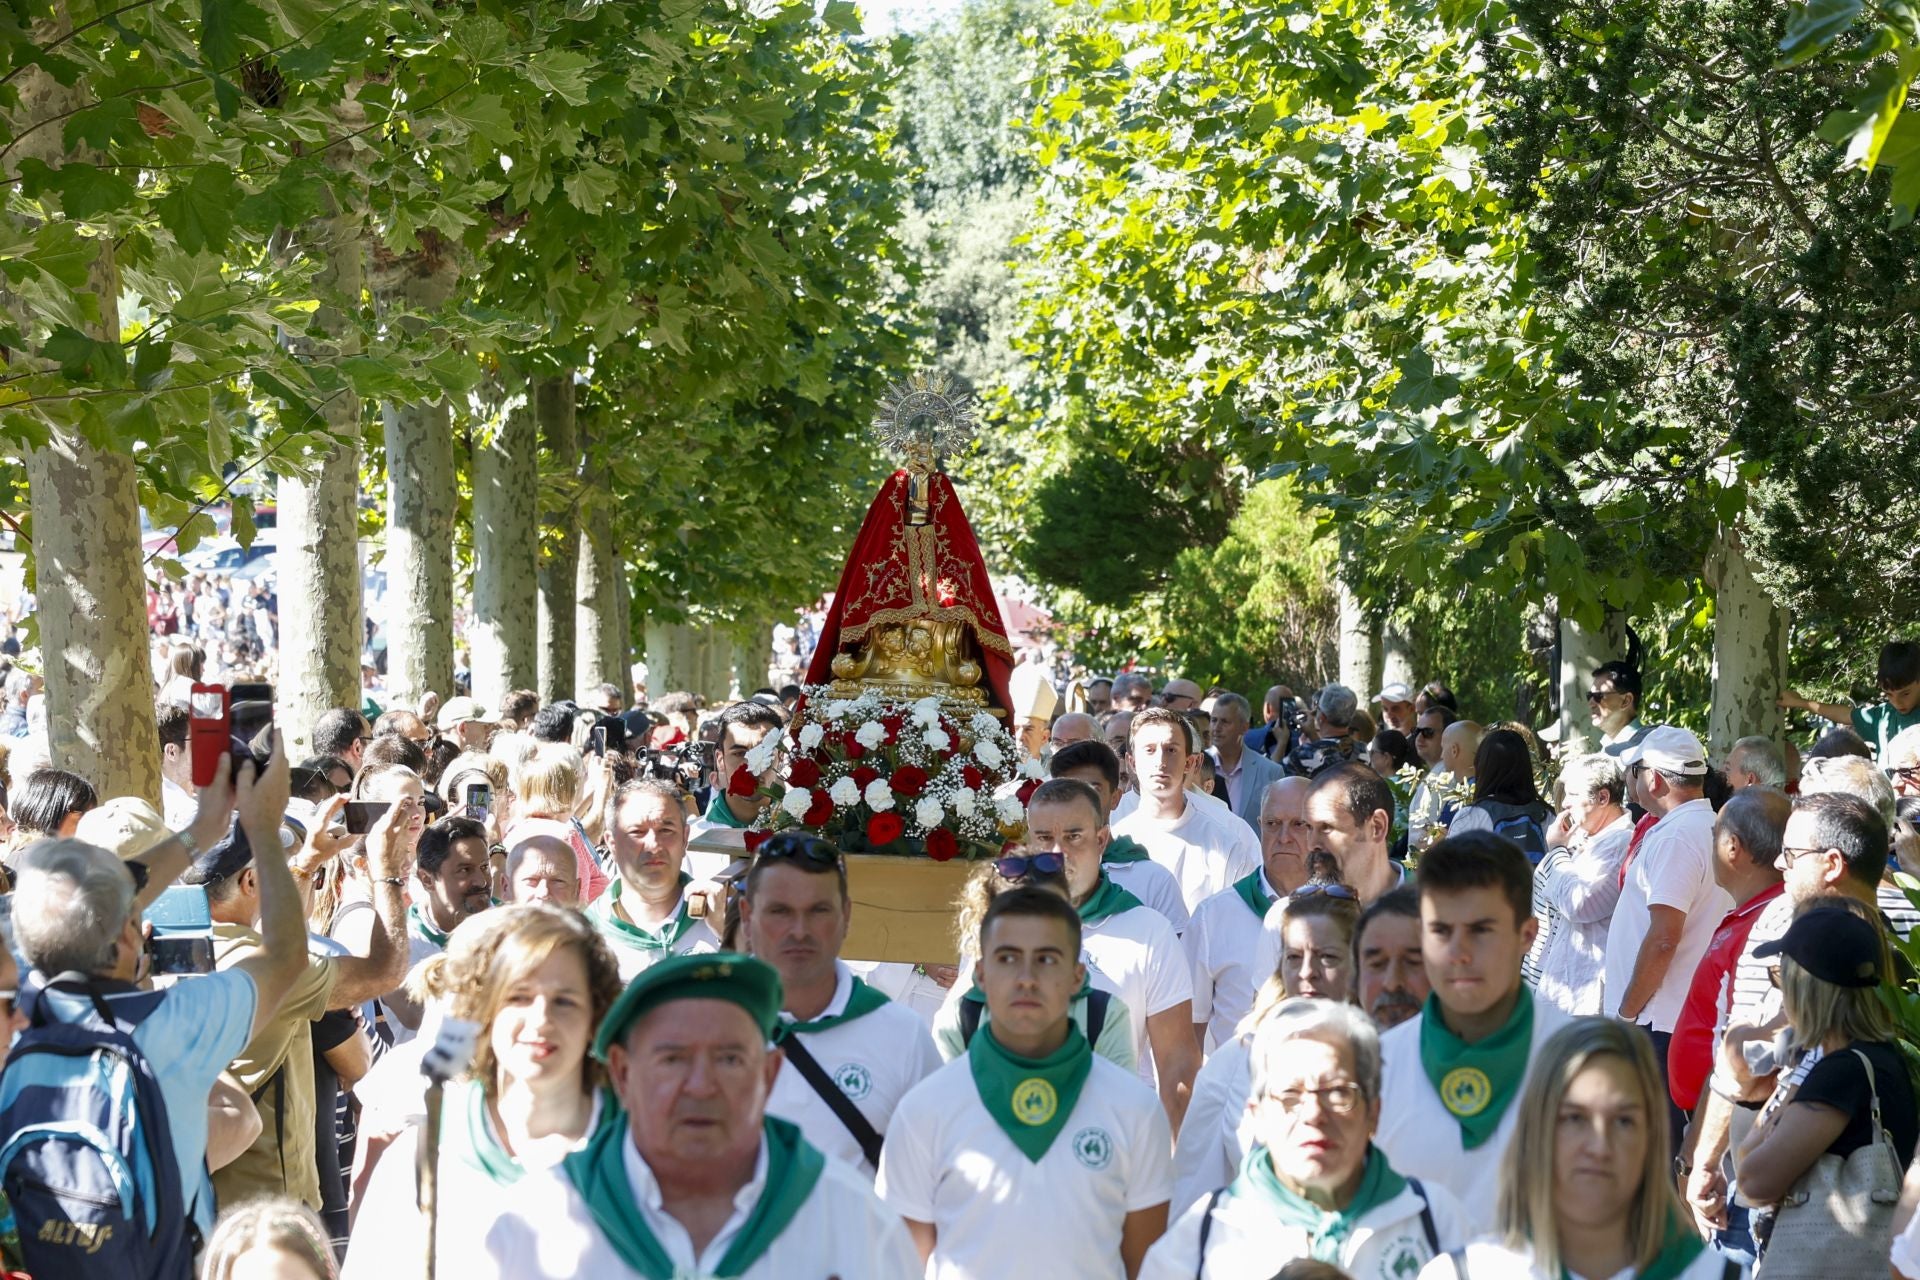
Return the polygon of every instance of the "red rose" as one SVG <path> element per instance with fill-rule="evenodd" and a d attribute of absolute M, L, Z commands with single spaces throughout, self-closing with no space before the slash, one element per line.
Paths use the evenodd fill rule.
<path fill-rule="evenodd" d="M 743 764 L 734 771 L 728 782 L 727 793 L 735 797 L 750 798 L 756 794 L 758 787 L 757 778 Z"/>
<path fill-rule="evenodd" d="M 841 735 L 844 750 L 845 758 L 849 760 L 859 760 L 866 754 L 866 750 L 858 741 L 855 735 L 851 732 Z"/>
<path fill-rule="evenodd" d="M 750 852 L 755 851 L 771 837 L 771 832 L 763 830 L 748 829 L 744 834 L 744 842 L 746 850 Z"/>
<path fill-rule="evenodd" d="M 980 769 L 972 765 L 965 765 L 962 771 L 963 780 L 967 788 L 978 791 L 982 787 L 985 781 L 985 776 Z"/>
<path fill-rule="evenodd" d="M 873 767 L 866 765 L 857 766 L 852 772 L 851 776 L 856 785 L 864 792 L 869 785 L 880 777 L 879 772 Z"/>
<path fill-rule="evenodd" d="M 884 717 L 880 722 L 887 731 L 889 741 L 897 741 L 904 724 L 904 718 L 897 714 Z"/>
<path fill-rule="evenodd" d="M 953 859 L 958 853 L 957 839 L 952 831 L 944 827 L 936 827 L 928 832 L 925 838 L 925 849 L 930 858 L 942 862 Z"/>
<path fill-rule="evenodd" d="M 926 771 L 916 766 L 904 765 L 893 771 L 890 777 L 891 789 L 898 794 L 910 797 L 917 797 L 924 791 L 929 781 Z"/>
<path fill-rule="evenodd" d="M 815 789 L 811 795 L 811 803 L 802 818 L 802 824 L 816 828 L 823 827 L 833 816 L 835 809 L 834 803 L 827 791 Z"/>
<path fill-rule="evenodd" d="M 1018 787 L 1016 794 L 1019 801 L 1023 806 L 1029 803 L 1033 794 L 1041 785 L 1038 779 L 1030 779 Z"/>
<path fill-rule="evenodd" d="M 789 762 L 787 782 L 794 787 L 812 788 L 820 781 L 820 767 L 809 757 L 795 757 Z"/>
<path fill-rule="evenodd" d="M 894 812 L 883 812 L 874 815 L 869 819 L 866 829 L 867 840 L 872 847 L 878 848 L 896 841 L 904 832 L 904 821 Z"/>

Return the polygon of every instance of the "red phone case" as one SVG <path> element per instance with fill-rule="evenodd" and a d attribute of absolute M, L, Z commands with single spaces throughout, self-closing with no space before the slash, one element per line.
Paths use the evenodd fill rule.
<path fill-rule="evenodd" d="M 230 750 L 231 734 L 231 707 L 229 690 L 225 686 L 194 683 L 190 689 L 190 744 L 193 782 L 196 787 L 206 787 L 214 781 L 220 756 Z M 203 715 L 208 699 L 218 699 L 218 718 Z"/>

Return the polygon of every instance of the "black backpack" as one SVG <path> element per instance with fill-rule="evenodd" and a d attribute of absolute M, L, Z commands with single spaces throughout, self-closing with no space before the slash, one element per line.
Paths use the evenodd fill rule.
<path fill-rule="evenodd" d="M 1087 1015 L 1086 1038 L 1090 1046 L 1097 1045 L 1103 1030 L 1111 1000 L 1111 993 L 1100 989 L 1092 989 L 1087 996 Z M 960 1002 L 959 1020 L 963 1048 L 970 1043 L 982 1022 L 985 1009 L 984 1001 L 963 998 Z"/>

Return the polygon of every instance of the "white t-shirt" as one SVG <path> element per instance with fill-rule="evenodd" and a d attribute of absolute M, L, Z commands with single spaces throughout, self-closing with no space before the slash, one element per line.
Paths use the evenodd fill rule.
<path fill-rule="evenodd" d="M 1097 1056 L 1065 1125 L 1037 1164 L 1016 1147 L 981 1102 L 967 1056 L 948 1063 L 909 1093 L 898 1108 L 883 1152 L 877 1190 L 887 1207 L 904 1218 L 934 1224 L 938 1239 L 925 1273 L 927 1280 L 983 1280 L 1022 1276 L 1086 1280 L 1125 1280 L 1119 1245 L 1126 1214 L 1166 1204 L 1171 1191 L 1170 1130 L 1158 1096 L 1124 1071 Z"/>
<path fill-rule="evenodd" d="M 1209 1055 L 1197 1073 L 1174 1151 L 1174 1205 L 1187 1205 L 1232 1181 L 1254 1140 L 1247 1103 L 1251 1091 L 1250 1033 L 1232 1038 Z"/>
<path fill-rule="evenodd" d="M 1214 1207 L 1204 1263 L 1199 1254 L 1200 1234 L 1210 1192 L 1183 1212 L 1147 1255 L 1138 1280 L 1240 1280 L 1271 1275 L 1289 1261 L 1310 1256 L 1310 1240 L 1305 1230 L 1283 1223 L 1257 1200 L 1223 1195 Z M 1470 1235 L 1456 1198 L 1443 1187 L 1424 1183 L 1418 1192 L 1409 1184 L 1400 1193 L 1360 1215 L 1341 1244 L 1336 1264 L 1355 1280 L 1412 1280 L 1418 1268 L 1439 1254 L 1462 1245 Z M 1433 1241 L 1429 1243 L 1428 1220 L 1432 1223 Z"/>
<path fill-rule="evenodd" d="M 912 1011 L 892 1001 L 856 1019 L 799 1037 L 823 1070 L 881 1135 L 885 1135 L 895 1108 L 910 1088 L 942 1065 L 926 1023 Z M 768 1113 L 796 1124 L 811 1145 L 872 1177 L 874 1171 L 849 1130 L 791 1062 L 785 1062 L 776 1078 L 767 1103 Z M 841 1014 L 852 992 L 853 975 L 845 964 L 837 964 L 838 986 L 822 1017 Z M 782 1022 L 793 1020 L 783 1011 Z"/>
<path fill-rule="evenodd" d="M 1231 887 L 1206 899 L 1196 910 L 1183 939 L 1192 966 L 1193 1021 L 1207 1024 L 1206 1048 L 1209 1052 L 1233 1037 L 1235 1027 L 1251 1009 L 1256 992 L 1273 970 L 1260 971 L 1256 968 L 1261 951 L 1264 915 L 1256 915 L 1239 893 Z M 1261 891 L 1269 897 L 1278 897 L 1262 871 L 1259 882 Z"/>
<path fill-rule="evenodd" d="M 721 941 L 706 919 L 696 920 L 666 951 L 647 947 L 630 938 L 619 926 L 620 922 L 614 912 L 623 895 L 615 886 L 623 884 L 616 878 L 598 900 L 584 908 L 584 914 L 600 931 L 615 959 L 621 980 L 628 983 L 642 971 L 670 955 L 718 952 Z M 685 895 L 683 891 L 681 910 L 685 910 Z"/>
<path fill-rule="evenodd" d="M 950 988 L 943 987 L 912 963 L 842 960 L 851 971 L 895 1002 L 917 1014 L 930 1027 L 949 996 Z"/>
<path fill-rule="evenodd" d="M 835 1159 L 828 1159 L 808 1199 L 773 1243 L 741 1275 L 738 1280 L 791 1280 L 799 1276 L 837 1276 L 844 1280 L 917 1280 L 921 1273 L 918 1253 L 898 1216 L 878 1201 L 863 1175 Z M 472 1220 L 484 1235 L 484 1258 L 460 1280 L 613 1280 L 640 1275 L 625 1264 L 595 1224 L 585 1201 L 560 1172 L 531 1175 L 518 1186 L 510 1206 L 489 1224 Z M 763 1145 L 752 1179 L 735 1197 L 733 1214 L 697 1258 L 687 1230 L 664 1210 L 659 1183 L 630 1140 L 624 1148 L 626 1170 L 640 1216 L 673 1263 L 676 1275 L 710 1275 L 740 1231 L 765 1187 L 769 1162 Z"/>
<path fill-rule="evenodd" d="M 1445 1108 L 1420 1059 L 1420 1038 L 1425 1012 L 1381 1033 L 1383 1067 L 1381 1121 L 1374 1140 L 1399 1173 L 1448 1189 L 1459 1201 L 1470 1226 L 1469 1236 L 1494 1229 L 1501 1158 L 1516 1129 L 1525 1080 L 1514 1094 L 1493 1135 L 1472 1150 L 1466 1149 L 1458 1120 Z M 1528 1076 L 1546 1040 L 1572 1020 L 1549 1002 L 1534 998 Z"/>
<path fill-rule="evenodd" d="M 1166 867 L 1149 857 L 1128 862 L 1103 863 L 1103 868 L 1111 881 L 1131 893 L 1145 905 L 1159 912 L 1168 919 L 1177 933 L 1183 933 L 1188 928 L 1190 915 L 1178 881 Z"/>
<path fill-rule="evenodd" d="M 1191 969 L 1184 949 L 1171 924 L 1159 913 L 1143 906 L 1110 916 L 1096 924 L 1083 926 L 1083 951 L 1093 986 L 1113 992 L 1125 1003 L 1134 1038 L 1139 1076 L 1151 1085 L 1157 1081 L 1147 1031 L 1148 1018 L 1193 1000 Z"/>
<path fill-rule="evenodd" d="M 1696 969 L 1721 921 L 1736 905 L 1713 878 L 1712 845 L 1715 814 L 1705 798 L 1684 803 L 1660 819 L 1643 838 L 1628 872 L 1608 929 L 1604 973 L 1603 1009 L 1617 1018 L 1651 923 L 1650 907 L 1663 905 L 1686 913 L 1681 938 L 1657 992 L 1638 1013 L 1636 1021 L 1659 1032 L 1671 1032 L 1683 1006 Z"/>
<path fill-rule="evenodd" d="M 1493 1241 L 1482 1241 L 1465 1247 L 1463 1268 L 1445 1254 L 1437 1257 L 1419 1272 L 1418 1280 L 1561 1280 L 1562 1275 L 1571 1275 L 1574 1280 L 1634 1280 L 1635 1270 L 1631 1266 L 1609 1276 L 1583 1276 L 1569 1271 L 1550 1274 L 1535 1263 L 1531 1250 L 1514 1250 Z M 1723 1280 L 1729 1259 L 1709 1245 L 1673 1280 Z M 1744 1276 L 1748 1273 L 1743 1266 L 1736 1274 Z"/>
<path fill-rule="evenodd" d="M 1110 817 L 1110 823 L 1116 824 L 1135 813 L 1139 807 L 1140 797 L 1136 790 L 1128 790 L 1122 793 Z M 1223 801 L 1206 792 L 1189 787 L 1185 790 L 1189 800 L 1198 802 L 1205 806 L 1211 806 L 1231 815 L 1231 808 Z"/>
<path fill-rule="evenodd" d="M 1144 847 L 1152 859 L 1172 872 L 1180 884 L 1182 896 L 1190 912 L 1203 901 L 1261 866 L 1259 843 L 1251 829 L 1222 804 L 1201 805 L 1189 794 L 1181 816 L 1170 821 L 1149 818 L 1137 810 L 1113 828 L 1115 835 L 1128 835 Z"/>

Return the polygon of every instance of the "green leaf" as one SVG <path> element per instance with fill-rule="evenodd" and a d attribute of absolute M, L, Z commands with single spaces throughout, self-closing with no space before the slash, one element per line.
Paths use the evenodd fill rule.
<path fill-rule="evenodd" d="M 68 288 L 78 290 L 87 287 L 92 266 L 99 258 L 101 242 L 82 235 L 76 226 L 68 222 L 49 222 L 34 233 L 34 248 L 23 255 L 23 260 Z"/>
<path fill-rule="evenodd" d="M 467 63 L 477 66 L 501 62 L 508 51 L 508 32 L 506 27 L 496 19 L 482 15 L 467 18 L 455 24 L 449 37 L 449 43 Z"/>
<path fill-rule="evenodd" d="M 1779 46 L 1782 55 L 1789 61 L 1800 61 L 1823 50 L 1857 21 L 1864 7 L 1864 0 L 1809 0 L 1791 16 Z"/>
<path fill-rule="evenodd" d="M 173 344 L 163 338 L 142 341 L 136 344 L 134 351 L 133 373 L 135 385 L 142 390 L 152 391 L 164 386 L 170 377 Z"/>
<path fill-rule="evenodd" d="M 264 236 L 281 227 L 297 227 L 326 209 L 326 183 L 317 176 L 286 171 L 269 187 L 240 200 L 234 211 L 235 221 L 245 230 Z"/>
<path fill-rule="evenodd" d="M 528 79 L 541 89 L 574 106 L 585 105 L 588 100 L 587 72 L 595 64 L 586 55 L 567 49 L 545 50 L 529 60 L 526 69 Z"/>
<path fill-rule="evenodd" d="M 124 350 L 119 344 L 104 342 L 65 325 L 54 327 L 41 352 L 42 357 L 59 363 L 62 375 L 70 381 L 110 385 L 122 381 L 126 371 Z"/>
<path fill-rule="evenodd" d="M 87 220 L 127 209 L 135 201 L 136 191 L 134 184 L 114 171 L 86 164 L 71 163 L 51 172 L 50 183 L 60 196 L 62 210 L 70 219 Z"/>
<path fill-rule="evenodd" d="M 233 173 L 222 165 L 210 164 L 196 169 L 184 184 L 178 184 L 156 203 L 156 213 L 183 250 L 193 254 L 224 248 L 233 224 L 238 188 Z"/>
<path fill-rule="evenodd" d="M 441 111 L 451 122 L 463 126 L 472 134 L 502 145 L 512 142 L 516 136 L 514 123 L 500 95 L 482 94 L 463 101 L 456 98 L 442 104 Z"/>
<path fill-rule="evenodd" d="M 820 20 L 827 29 L 843 35 L 858 35 L 862 33 L 863 26 L 857 6 L 852 0 L 828 0 L 820 16 Z"/>
<path fill-rule="evenodd" d="M 137 105 L 131 97 L 114 97 L 69 117 L 63 129 L 63 143 L 70 150 L 83 143 L 101 151 L 110 150 L 116 139 L 126 140 L 139 137 L 141 131 L 137 120 Z"/>
<path fill-rule="evenodd" d="M 569 202 L 584 213 L 599 214 L 618 189 L 618 179 L 612 170 L 603 165 L 591 164 L 583 167 L 564 179 L 563 186 Z"/>
<path fill-rule="evenodd" d="M 261 46 L 272 44 L 267 13 L 250 0 L 201 0 L 200 48 L 209 74 L 235 71 L 248 53 L 244 37 L 251 37 Z"/>

